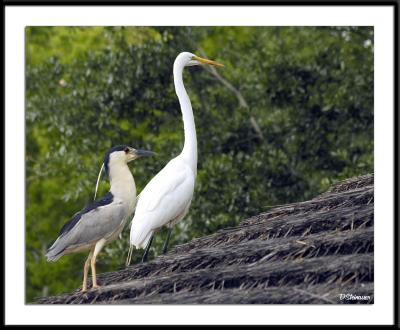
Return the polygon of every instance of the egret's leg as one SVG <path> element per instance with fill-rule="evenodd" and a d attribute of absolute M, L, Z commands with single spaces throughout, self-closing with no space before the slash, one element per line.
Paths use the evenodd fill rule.
<path fill-rule="evenodd" d="M 133 245 L 130 245 L 127 258 L 126 260 L 126 264 L 125 264 L 127 268 L 130 264 L 132 255 L 133 247 Z"/>
<path fill-rule="evenodd" d="M 168 246 L 172 231 L 172 228 L 169 228 L 168 230 L 167 237 L 164 243 L 162 253 L 165 254 L 166 254 Z"/>
<path fill-rule="evenodd" d="M 96 243 L 94 250 L 93 255 L 91 259 L 92 278 L 92 287 L 94 288 L 98 288 L 96 274 L 96 258 L 99 253 L 103 247 L 106 241 L 103 238 Z"/>
<path fill-rule="evenodd" d="M 87 280 L 89 268 L 90 262 L 93 254 L 93 250 L 91 250 L 86 261 L 84 265 L 84 274 L 83 279 L 82 292 L 86 292 L 87 290 Z"/>
<path fill-rule="evenodd" d="M 149 250 L 152 243 L 153 242 L 154 234 L 153 234 L 150 239 L 146 247 L 144 254 L 142 258 L 142 263 L 146 262 L 148 257 Z"/>

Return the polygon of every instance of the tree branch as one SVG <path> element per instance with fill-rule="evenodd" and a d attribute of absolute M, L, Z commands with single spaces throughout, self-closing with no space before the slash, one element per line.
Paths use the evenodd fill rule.
<path fill-rule="evenodd" d="M 218 71 L 212 66 L 207 66 L 206 69 L 220 82 L 228 89 L 232 92 L 234 93 L 238 100 L 239 104 L 239 106 L 244 108 L 249 109 L 248 103 L 246 101 L 241 92 L 226 79 L 220 75 Z M 250 114 L 250 123 L 257 135 L 261 140 L 265 140 L 261 129 L 256 120 L 254 116 Z M 206 54 L 202 48 L 198 47 L 199 50 L 202 57 L 207 58 L 208 58 Z"/>

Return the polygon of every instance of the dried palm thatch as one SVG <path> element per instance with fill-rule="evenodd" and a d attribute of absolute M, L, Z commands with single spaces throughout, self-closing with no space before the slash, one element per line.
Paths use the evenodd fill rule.
<path fill-rule="evenodd" d="M 77 290 L 70 294 L 39 299 L 37 303 L 46 304 L 268 304 L 305 304 L 373 303 L 373 265 L 374 237 L 373 233 L 374 201 L 373 174 L 338 182 L 326 192 L 309 201 L 280 206 L 244 221 L 237 227 L 223 229 L 212 235 L 196 239 L 186 244 L 177 246 L 167 254 L 145 264 L 134 265 L 119 271 L 100 274 L 97 279 L 103 285 L 101 289 L 82 294 Z"/>

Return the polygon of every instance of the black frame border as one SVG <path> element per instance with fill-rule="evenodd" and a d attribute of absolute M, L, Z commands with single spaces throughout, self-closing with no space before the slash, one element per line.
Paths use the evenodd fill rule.
<path fill-rule="evenodd" d="M 5 10 L 7 6 L 54 6 L 58 5 L 71 6 L 143 6 L 145 5 L 164 6 L 256 6 L 355 6 L 359 7 L 366 6 L 392 6 L 394 10 L 394 38 L 393 42 L 394 50 L 394 111 L 393 117 L 394 141 L 394 213 L 394 231 L 393 235 L 394 247 L 394 299 L 393 324 L 384 326 L 391 328 L 400 328 L 399 317 L 400 313 L 399 298 L 399 264 L 400 246 L 398 238 L 400 238 L 399 217 L 399 168 L 400 164 L 399 159 L 400 134 L 399 107 L 399 6 L 399 0 L 387 0 L 381 1 L 363 0 L 350 0 L 352 1 L 341 0 L 331 1 L 311 0 L 303 1 L 299 0 L 295 1 L 291 0 L 252 0 L 247 2 L 243 0 L 220 0 L 216 1 L 208 0 L 199 1 L 177 0 L 170 1 L 144 0 L 135 1 L 129 0 L 118 0 L 114 1 L 106 0 L 68 0 L 70 1 L 41 0 L 37 1 L 3 0 L 2 12 L 3 20 L 3 103 L 2 125 L 3 169 L 2 177 L 3 185 L 3 247 L 3 273 L 3 310 L 2 324 L 5 325 L 5 253 L 5 171 L 5 51 Z M 323 325 L 312 325 L 304 326 L 302 325 L 298 327 L 320 327 Z M 172 325 L 167 327 L 188 327 L 185 325 Z M 38 325 L 42 327 L 49 327 L 46 325 Z M 351 327 L 361 327 L 356 324 Z M 101 324 L 96 327 L 103 327 Z M 228 327 L 237 327 L 232 325 Z M 284 325 L 280 327 L 288 327 Z"/>

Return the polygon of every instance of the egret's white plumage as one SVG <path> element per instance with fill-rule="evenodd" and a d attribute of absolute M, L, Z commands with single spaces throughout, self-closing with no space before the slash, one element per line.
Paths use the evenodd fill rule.
<path fill-rule="evenodd" d="M 132 220 L 130 235 L 130 245 L 139 248 L 145 248 L 154 233 L 164 226 L 171 228 L 177 223 L 184 218 L 189 209 L 193 195 L 195 182 L 197 171 L 197 143 L 195 125 L 191 103 L 184 86 L 182 78 L 183 70 L 185 66 L 204 64 L 223 66 L 216 62 L 200 58 L 193 54 L 187 52 L 183 52 L 178 55 L 174 63 L 173 71 L 175 90 L 180 103 L 184 127 L 185 142 L 182 152 L 168 163 L 146 186 L 141 193 L 136 206 L 135 214 Z"/>
<path fill-rule="evenodd" d="M 195 179 L 195 174 L 191 168 L 178 156 L 167 164 L 165 168 L 154 177 L 140 194 L 132 224 L 130 237 L 131 243 L 137 248 L 145 248 L 154 231 L 165 225 L 173 226 L 185 216 L 189 208 L 193 195 Z"/>

